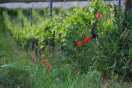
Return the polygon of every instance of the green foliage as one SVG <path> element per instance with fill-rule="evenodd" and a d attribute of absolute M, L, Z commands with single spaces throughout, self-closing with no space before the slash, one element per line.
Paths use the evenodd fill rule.
<path fill-rule="evenodd" d="M 41 59 L 43 59 L 45 58 L 39 58 L 38 62 L 34 61 L 36 62 L 31 61 L 30 54 L 26 52 L 22 51 L 20 49 L 16 51 L 17 46 L 15 43 L 15 42 L 10 35 L 6 30 L 6 26 L 4 25 L 5 27 L 2 26 L 3 24 L 1 20 L 0 29 L 0 41 L 1 39 L 0 46 L 1 44 L 0 49 L 1 49 L 0 54 L 4 51 L 5 56 L 0 57 L 0 88 L 106 88 L 105 83 L 102 83 L 103 79 L 102 78 L 102 73 L 98 72 L 100 71 L 92 70 L 88 71 L 84 74 L 82 74 L 81 75 L 80 70 L 74 68 L 71 64 L 66 64 L 68 63 L 64 60 L 68 58 L 67 57 L 58 49 L 53 53 L 51 53 L 47 51 L 45 52 L 46 56 L 45 59 L 47 59 L 48 59 L 48 63 L 52 65 L 52 70 L 48 71 L 46 70 L 45 65 L 46 64 L 42 64 Z M 127 88 L 126 86 L 124 87 L 121 86 L 117 80 L 117 78 L 111 78 L 110 81 L 110 88 Z M 91 47 L 88 43 L 87 47 Z M 79 49 L 81 49 L 81 47 L 76 47 Z M 83 52 L 83 49 L 85 49 L 84 47 L 81 52 Z M 4 64 L 6 63 L 11 63 L 9 64 Z M 38 59 L 37 57 L 35 60 Z M 71 57 L 69 58 L 70 60 L 71 58 Z M 33 54 L 32 52 L 31 55 Z M 24 53 L 24 57 L 23 55 Z"/>
<path fill-rule="evenodd" d="M 30 41 L 36 39 L 40 40 L 39 41 L 39 48 L 43 47 L 47 47 L 47 42 L 53 37 L 56 44 L 56 48 L 63 46 L 64 48 L 64 55 L 66 55 L 65 63 L 66 62 L 71 63 L 75 68 L 81 70 L 82 72 L 86 72 L 90 69 L 96 69 L 102 72 L 104 76 L 108 76 L 114 73 L 116 73 L 120 74 L 124 76 L 131 73 L 131 49 L 132 45 L 131 40 L 131 30 L 125 30 L 121 33 L 120 29 L 122 17 L 121 14 L 119 17 L 115 17 L 114 7 L 112 6 L 105 5 L 103 1 L 101 0 L 94 0 L 94 2 L 89 6 L 85 8 L 83 8 L 77 7 L 70 10 L 64 11 L 62 10 L 63 13 L 59 13 L 58 15 L 54 15 L 52 19 L 50 18 L 44 18 L 40 16 L 36 10 L 33 10 L 33 19 L 37 19 L 31 27 L 31 25 L 29 20 L 25 17 L 23 12 L 20 9 L 17 14 L 17 19 L 20 21 L 17 23 L 12 23 L 11 19 L 7 12 L 3 12 L 4 19 L 4 23 L 5 23 L 7 28 L 11 33 L 16 40 L 21 44 L 19 45 L 26 45 L 30 46 Z M 83 43 L 82 47 L 78 47 L 77 44 L 78 41 L 83 41 L 83 40 L 87 35 L 91 38 L 89 43 Z M 98 38 L 96 39 L 92 39 L 92 37 L 91 33 L 94 28 L 98 34 Z M 101 13 L 102 17 L 98 19 L 97 20 L 96 16 L 97 13 Z M 23 19 L 23 21 L 24 27 L 21 27 L 21 19 Z M 127 29 L 131 29 L 131 25 L 129 24 Z"/>

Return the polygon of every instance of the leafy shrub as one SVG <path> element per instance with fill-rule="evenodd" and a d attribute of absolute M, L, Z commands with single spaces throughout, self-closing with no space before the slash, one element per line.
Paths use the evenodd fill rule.
<path fill-rule="evenodd" d="M 55 43 L 56 48 L 64 47 L 63 51 L 67 58 L 65 61 L 72 64 L 75 68 L 80 70 L 84 72 L 88 71 L 88 69 L 96 69 L 100 71 L 105 75 L 108 76 L 112 73 L 117 73 L 122 75 L 126 75 L 131 73 L 131 44 L 131 30 L 125 30 L 121 33 L 121 25 L 122 15 L 119 15 L 117 18 L 115 14 L 116 13 L 114 8 L 113 6 L 105 5 L 103 1 L 104 0 L 95 0 L 91 5 L 85 8 L 83 8 L 77 7 L 70 10 L 64 11 L 64 14 L 62 13 L 58 14 L 60 15 L 55 15 L 52 19 L 48 19 L 46 18 L 42 19 L 36 12 L 34 12 L 34 16 L 38 16 L 38 22 L 35 24 L 31 26 L 29 21 L 27 21 L 27 19 L 23 14 L 23 12 L 19 11 L 18 12 L 18 19 L 19 19 L 23 18 L 25 27 L 21 28 L 19 24 L 11 23 L 9 15 L 6 14 L 8 13 L 3 12 L 4 20 L 4 22 L 11 33 L 16 40 L 20 42 L 23 46 L 27 44 L 29 47 L 30 43 L 30 40 L 34 40 L 37 39 L 38 41 L 38 48 L 47 47 L 50 39 L 53 39 Z M 86 36 L 90 37 L 90 42 L 86 43 L 85 44 L 84 39 Z M 78 47 L 77 44 L 78 40 L 79 41 L 83 42 Z M 127 29 L 131 29 L 131 25 L 129 24 Z"/>

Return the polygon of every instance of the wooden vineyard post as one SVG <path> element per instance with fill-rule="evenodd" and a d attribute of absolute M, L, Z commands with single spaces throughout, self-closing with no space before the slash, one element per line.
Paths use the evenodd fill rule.
<path fill-rule="evenodd" d="M 132 15 L 132 0 L 125 0 L 124 7 L 124 15 L 122 25 L 123 25 L 122 29 L 123 27 L 123 32 L 124 30 L 127 25 L 127 19 L 128 15 Z"/>
<path fill-rule="evenodd" d="M 54 36 L 55 32 L 54 31 L 53 35 L 49 40 L 49 46 L 51 51 L 54 51 L 54 45 L 55 47 L 54 40 Z M 50 0 L 50 12 L 51 22 L 52 20 L 52 10 L 53 6 L 52 8 L 53 4 L 53 2 L 54 1 Z"/>
<path fill-rule="evenodd" d="M 21 21 L 22 21 L 22 28 L 24 28 L 24 24 L 23 17 Z"/>
<path fill-rule="evenodd" d="M 128 14 L 132 14 L 132 0 L 125 0 L 125 11 L 124 12 L 126 17 Z"/>
<path fill-rule="evenodd" d="M 32 5 L 30 8 L 30 21 L 32 27 Z"/>
<path fill-rule="evenodd" d="M 121 9 L 121 0 L 118 1 L 119 5 L 119 13 Z"/>
<path fill-rule="evenodd" d="M 53 4 L 52 0 L 50 0 L 50 16 L 52 19 L 52 2 Z"/>
<path fill-rule="evenodd" d="M 98 21 L 96 20 L 92 25 L 91 33 L 92 35 L 92 39 L 96 39 L 98 35 L 96 30 Z M 96 12 L 97 10 L 98 12 L 98 8 L 96 6 L 94 13 L 95 16 Z M 98 4 L 98 1 L 96 1 L 96 4 Z"/>
<path fill-rule="evenodd" d="M 36 45 L 34 46 L 35 50 L 35 56 L 38 57 L 38 45 Z"/>
<path fill-rule="evenodd" d="M 35 56 L 38 57 L 38 40 L 36 38 L 34 41 L 34 46 Z"/>

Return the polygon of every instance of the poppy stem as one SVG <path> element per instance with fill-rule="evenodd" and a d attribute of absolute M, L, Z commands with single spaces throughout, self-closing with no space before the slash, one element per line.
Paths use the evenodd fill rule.
<path fill-rule="evenodd" d="M 99 51 L 99 50 L 100 49 L 95 46 L 90 42 L 89 42 L 92 47 L 96 50 Z"/>

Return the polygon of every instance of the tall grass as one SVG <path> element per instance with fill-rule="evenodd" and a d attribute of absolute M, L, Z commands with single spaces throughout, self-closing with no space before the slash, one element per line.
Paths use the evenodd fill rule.
<path fill-rule="evenodd" d="M 56 53 L 48 55 L 48 53 L 46 57 L 39 58 L 35 58 L 35 61 L 31 61 L 31 55 L 33 55 L 32 51 L 28 53 L 22 50 L 17 48 L 16 42 L 14 41 L 10 35 L 6 30 L 2 21 L 0 21 L 0 88 L 131 88 L 131 86 L 124 86 L 119 82 L 118 81 L 118 77 L 114 76 L 105 80 L 104 79 L 102 76 L 102 73 L 96 70 L 90 70 L 85 73 L 82 74 L 79 69 L 75 69 L 71 64 L 67 64 L 64 60 L 68 58 L 64 56 L 64 55 L 57 51 Z M 48 59 L 48 65 L 49 63 L 52 67 L 53 68 L 49 71 L 47 70 L 46 65 L 41 62 L 42 59 Z M 0 20 L 2 20 L 4 19 L 0 18 Z"/>
<path fill-rule="evenodd" d="M 17 47 L 15 42 L 10 36 L 8 33 L 9 32 L 4 32 L 2 28 L 0 30 L 0 38 L 1 40 L 0 45 L 1 52 L 0 50 L 0 55 L 2 55 L 2 52 L 4 56 L 1 56 L 0 59 L 0 65 L 1 63 L 0 72 L 0 88 L 105 88 L 105 83 L 103 83 L 102 79 L 102 75 L 100 72 L 96 71 L 89 71 L 85 74 L 81 74 L 73 69 L 71 65 L 68 64 L 66 65 L 60 63 L 66 58 L 63 56 L 54 55 L 55 56 L 53 60 L 53 55 L 48 57 L 46 58 L 49 58 L 50 64 L 52 64 L 52 70 L 48 71 L 47 70 L 44 64 L 41 63 L 42 58 L 38 61 L 40 62 L 32 62 L 29 57 L 31 53 L 30 52 L 28 56 L 26 53 L 22 60 L 20 59 L 22 54 L 27 52 L 20 50 L 16 52 L 13 50 Z M 115 80 L 110 81 L 112 82 L 110 86 L 112 87 L 110 88 L 123 88 L 116 82 L 115 84 Z M 60 62 L 58 62 L 57 58 L 61 58 Z M 2 64 L 6 64 L 7 65 L 2 65 Z M 1 78 L 4 77 L 4 79 Z M 56 64 L 59 63 L 58 65 Z"/>

